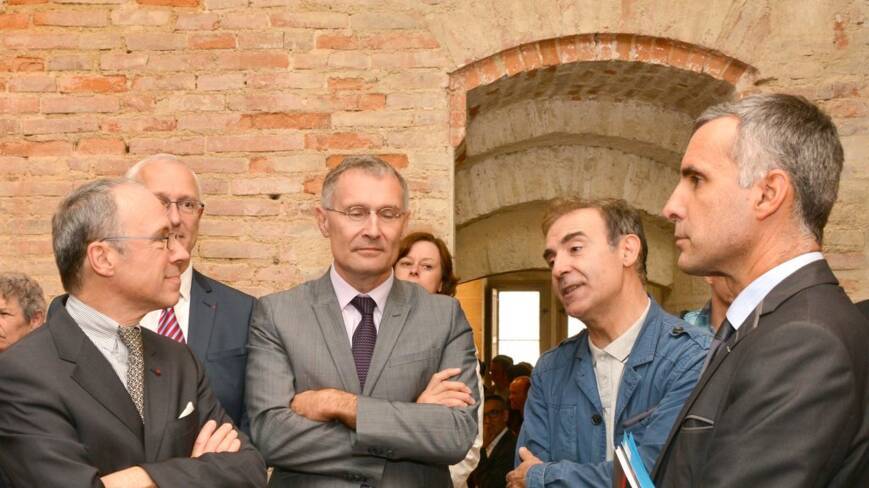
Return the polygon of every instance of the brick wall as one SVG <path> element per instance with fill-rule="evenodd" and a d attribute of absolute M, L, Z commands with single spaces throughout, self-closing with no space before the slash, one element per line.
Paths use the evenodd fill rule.
<path fill-rule="evenodd" d="M 794 90 L 824 104 L 842 128 L 848 159 L 840 200 L 830 224 L 827 249 L 846 287 L 857 296 L 869 297 L 869 265 L 866 138 L 869 133 L 865 54 L 867 34 L 859 1 L 799 2 L 717 2 L 711 6 L 689 0 L 604 2 L 595 1 L 455 0 L 7 0 L 0 2 L 0 216 L 0 268 L 26 271 L 41 279 L 50 295 L 59 292 L 48 236 L 50 216 L 58 200 L 75 185 L 94 177 L 119 174 L 135 161 L 157 151 L 183 155 L 202 176 L 207 206 L 195 259 L 206 272 L 256 294 L 281 289 L 321 273 L 329 261 L 329 251 L 312 222 L 311 213 L 324 173 L 345 154 L 372 153 L 384 155 L 408 176 L 413 194 L 414 225 L 453 238 L 453 147 L 461 142 L 466 116 L 449 85 L 464 68 L 503 52 L 503 70 L 529 70 L 520 46 L 534 45 L 542 63 L 547 62 L 546 39 L 576 39 L 595 33 L 673 39 L 673 46 L 694 45 L 699 53 L 713 52 L 758 70 L 748 90 Z M 628 51 L 626 61 L 647 62 Z M 720 78 L 727 79 L 727 66 L 710 66 L 722 70 Z"/>

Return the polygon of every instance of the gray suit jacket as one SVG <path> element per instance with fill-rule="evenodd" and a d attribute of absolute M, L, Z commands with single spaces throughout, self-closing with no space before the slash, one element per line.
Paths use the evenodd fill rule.
<path fill-rule="evenodd" d="M 262 297 L 254 309 L 250 333 L 247 378 L 247 402 L 254 442 L 275 470 L 270 486 L 318 486 L 450 487 L 448 466 L 463 459 L 476 436 L 478 397 L 475 350 L 471 330 L 456 299 L 428 293 L 418 285 L 396 280 L 387 300 L 365 388 L 361 392 L 346 330 L 329 274 L 287 291 Z M 288 406 L 297 392 L 332 387 L 358 395 L 357 428 L 355 432 L 336 422 L 315 422 L 294 414 Z M 449 367 L 461 368 L 460 380 L 469 386 L 477 403 L 464 409 L 414 403 L 434 373 Z"/>
<path fill-rule="evenodd" d="M 234 453 L 207 454 L 195 459 L 189 457 L 198 432 L 209 418 L 221 423 L 231 421 L 211 392 L 202 367 L 187 347 L 148 331 L 143 331 L 145 406 L 143 423 L 127 391 L 109 363 L 64 309 L 60 307 L 46 323 L 0 356 L 0 466 L 16 487 L 100 487 L 99 477 L 123 469 L 138 465 L 145 469 L 159 487 L 265 487 L 265 463 L 243 434 L 241 451 Z M 194 407 L 194 412 L 179 419 L 189 401 Z"/>
<path fill-rule="evenodd" d="M 869 329 L 869 324 L 842 290 L 825 261 L 817 261 L 802 268 L 777 285 L 725 344 L 725 348 L 708 366 L 682 410 L 656 464 L 654 479 L 658 488 L 705 487 L 869 487 Z"/>

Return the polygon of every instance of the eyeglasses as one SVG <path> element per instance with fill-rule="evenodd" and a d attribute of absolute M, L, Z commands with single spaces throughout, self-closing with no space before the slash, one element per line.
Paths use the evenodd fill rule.
<path fill-rule="evenodd" d="M 179 212 L 187 214 L 194 214 L 205 208 L 205 204 L 204 203 L 194 199 L 183 199 L 178 201 L 160 200 L 167 212 L 168 212 L 172 204 L 175 204 Z"/>
<path fill-rule="evenodd" d="M 102 238 L 97 242 L 123 241 L 132 240 L 144 240 L 151 241 L 155 243 L 160 243 L 160 249 L 165 250 L 171 248 L 170 241 L 177 242 L 177 234 L 170 234 L 166 236 L 113 236 Z"/>
<path fill-rule="evenodd" d="M 495 418 L 501 415 L 504 410 L 505 409 L 496 409 L 485 412 L 484 413 L 484 417 L 493 418 Z"/>
<path fill-rule="evenodd" d="M 399 220 L 406 212 L 396 207 L 383 207 L 375 210 L 365 206 L 351 206 L 345 210 L 341 210 L 330 208 L 324 208 L 324 210 L 341 214 L 345 216 L 354 222 L 362 222 L 368 219 L 371 214 L 376 214 L 378 218 L 388 222 L 394 222 Z"/>

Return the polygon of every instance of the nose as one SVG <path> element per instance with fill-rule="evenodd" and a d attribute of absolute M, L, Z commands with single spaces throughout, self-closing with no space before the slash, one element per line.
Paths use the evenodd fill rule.
<path fill-rule="evenodd" d="M 181 216 L 176 202 L 172 202 L 168 204 L 167 211 L 167 215 L 173 228 L 177 228 L 181 223 Z"/>
<path fill-rule="evenodd" d="M 553 278 L 559 278 L 565 274 L 569 269 L 569 260 L 565 259 L 561 256 L 561 253 L 557 253 L 554 258 L 552 266 L 551 271 Z"/>
<path fill-rule="evenodd" d="M 682 184 L 680 183 L 673 191 L 661 211 L 662 216 L 670 221 L 675 223 L 681 220 L 684 216 L 684 205 L 682 204 L 681 193 Z"/>
<path fill-rule="evenodd" d="M 409 275 L 412 276 L 418 277 L 419 275 L 419 266 L 418 264 L 414 264 L 410 266 L 409 271 Z"/>
<path fill-rule="evenodd" d="M 364 222 L 363 225 L 363 232 L 366 237 L 372 240 L 376 240 L 381 236 L 380 223 L 377 215 L 375 212 L 371 212 Z"/>
<path fill-rule="evenodd" d="M 170 254 L 170 262 L 174 264 L 188 261 L 190 259 L 190 255 L 186 248 L 182 244 L 177 241 L 175 234 L 171 234 L 169 242 Z"/>

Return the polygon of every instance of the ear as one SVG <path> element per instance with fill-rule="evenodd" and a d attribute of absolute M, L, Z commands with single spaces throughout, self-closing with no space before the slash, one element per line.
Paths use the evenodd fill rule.
<path fill-rule="evenodd" d="M 44 322 L 45 313 L 42 311 L 38 311 L 33 314 L 30 320 L 29 324 L 31 329 L 35 329 L 42 325 Z"/>
<path fill-rule="evenodd" d="M 758 220 L 763 220 L 778 212 L 782 206 L 793 202 L 793 190 L 789 176 L 783 169 L 774 169 L 769 171 L 766 175 L 758 180 L 755 185 L 757 193 L 757 197 L 754 203 L 754 209 Z"/>
<path fill-rule="evenodd" d="M 91 269 L 98 275 L 105 277 L 110 277 L 115 274 L 114 259 L 112 255 L 112 251 L 109 244 L 105 242 L 93 242 L 88 245 L 86 252 L 86 260 Z"/>
<path fill-rule="evenodd" d="M 319 206 L 315 208 L 315 215 L 317 222 L 318 227 L 321 233 L 324 237 L 329 238 L 329 223 L 327 217 L 326 211 Z"/>
<path fill-rule="evenodd" d="M 619 250 L 624 268 L 632 268 L 638 261 L 641 248 L 641 243 L 639 237 L 633 234 L 629 234 L 622 237 Z"/>

